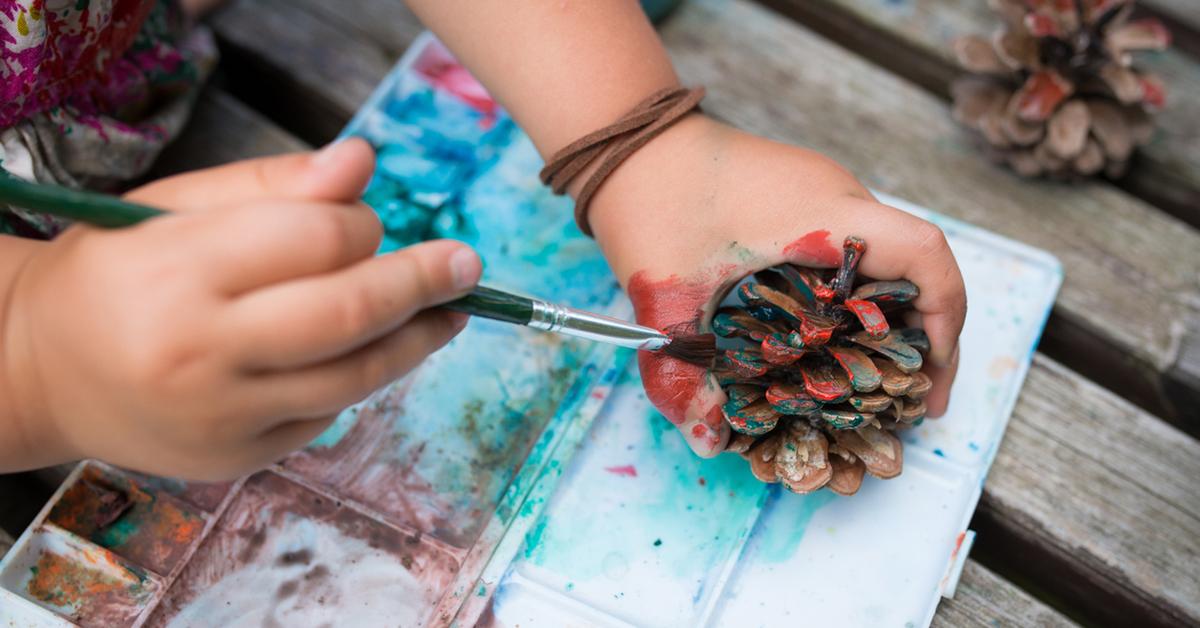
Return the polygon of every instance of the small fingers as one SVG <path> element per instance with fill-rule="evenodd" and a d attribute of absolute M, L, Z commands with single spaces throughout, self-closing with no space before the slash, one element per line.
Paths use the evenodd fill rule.
<path fill-rule="evenodd" d="M 316 365 L 292 371 L 280 371 L 256 376 L 255 389 L 266 407 L 263 412 L 285 419 L 319 416 L 335 413 L 365 398 L 375 391 L 405 375 L 432 353 L 444 346 L 465 327 L 469 317 L 461 314 L 438 310 L 431 310 L 420 313 L 403 326 L 384 337 L 350 354 Z"/>
<path fill-rule="evenodd" d="M 920 295 L 913 304 L 922 317 L 923 325 L 931 341 L 930 358 L 934 365 L 947 367 L 956 352 L 967 309 L 965 286 L 955 258 L 941 229 L 930 223 L 891 207 L 858 199 L 848 199 L 836 216 L 847 223 L 838 227 L 844 235 L 857 235 L 865 239 L 868 247 L 860 267 L 862 274 L 881 280 L 906 278 L 919 287 Z"/>
<path fill-rule="evenodd" d="M 387 255 L 370 258 L 341 271 L 285 282 L 246 294 L 235 302 L 231 315 L 231 324 L 243 365 L 250 370 L 275 370 L 293 368 L 329 360 L 364 346 L 390 333 L 418 312 L 461 296 L 475 286 L 481 273 L 481 263 L 476 253 L 463 243 L 447 240 L 418 244 Z"/>
<path fill-rule="evenodd" d="M 358 138 L 351 138 L 330 145 L 320 151 L 276 156 L 242 161 L 165 178 L 136 189 L 126 195 L 126 199 L 172 211 L 196 211 L 264 201 L 299 200 L 337 202 L 354 202 L 360 197 L 374 171 L 374 151 L 367 142 Z"/>
<path fill-rule="evenodd" d="M 679 428 L 685 440 L 696 454 L 706 458 L 715 456 L 723 451 L 730 434 L 721 409 L 727 397 L 710 372 L 702 367 L 684 362 L 658 353 L 640 352 L 639 357 L 639 366 L 648 399 L 665 417 Z"/>
<path fill-rule="evenodd" d="M 184 241 L 195 244 L 190 249 L 180 245 L 180 250 L 192 255 L 191 264 L 201 264 L 210 273 L 219 289 L 234 295 L 285 280 L 333 271 L 374 255 L 382 238 L 382 227 L 376 215 L 366 205 L 292 201 L 265 201 L 252 205 L 170 217 L 170 223 Z M 193 250 L 205 251 L 204 259 L 194 259 Z"/>

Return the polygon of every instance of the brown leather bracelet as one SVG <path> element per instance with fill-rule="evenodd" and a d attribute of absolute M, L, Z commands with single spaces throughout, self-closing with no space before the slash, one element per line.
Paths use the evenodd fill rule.
<path fill-rule="evenodd" d="M 599 161 L 599 165 L 586 181 L 576 201 L 575 210 L 576 221 L 582 232 L 589 236 L 593 235 L 588 220 L 588 208 L 593 197 L 605 180 L 624 160 L 680 119 L 698 107 L 705 94 L 704 87 L 691 88 L 668 88 L 656 92 L 636 106 L 615 123 L 582 137 L 559 151 L 551 158 L 540 174 L 541 181 L 557 194 L 564 194 L 570 182 L 595 162 Z"/>

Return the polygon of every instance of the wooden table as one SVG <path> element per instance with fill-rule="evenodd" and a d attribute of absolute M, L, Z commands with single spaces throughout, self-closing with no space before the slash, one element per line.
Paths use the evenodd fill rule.
<path fill-rule="evenodd" d="M 1185 0 L 1145 0 L 1146 11 L 1167 16 L 1181 41 L 1178 49 L 1149 60 L 1173 89 L 1172 108 L 1162 115 L 1163 133 L 1146 149 L 1128 178 L 1118 184 L 1101 181 L 1076 185 L 1024 181 L 989 164 L 948 116 L 947 82 L 955 73 L 947 55 L 947 39 L 959 33 L 990 32 L 996 24 L 980 0 L 691 0 L 660 28 L 685 82 L 708 86 L 707 112 L 754 132 L 817 149 L 846 165 L 869 185 L 1053 252 L 1064 264 L 1067 277 L 972 525 L 980 534 L 954 600 L 943 603 L 934 622 L 939 626 L 1115 624 L 1149 626 L 1200 625 L 1200 389 L 1200 109 L 1199 12 Z M 159 175 L 326 143 L 339 131 L 422 28 L 398 0 L 234 0 L 210 19 L 224 53 L 220 74 L 202 98 L 190 129 L 156 166 Z"/>

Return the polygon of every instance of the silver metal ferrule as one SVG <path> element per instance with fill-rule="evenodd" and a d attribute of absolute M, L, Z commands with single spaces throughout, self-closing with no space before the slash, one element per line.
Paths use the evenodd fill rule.
<path fill-rule="evenodd" d="M 533 314 L 528 327 L 630 348 L 654 351 L 660 350 L 670 342 L 670 337 L 655 329 L 634 324 L 620 319 L 575 309 L 535 299 L 533 303 Z"/>

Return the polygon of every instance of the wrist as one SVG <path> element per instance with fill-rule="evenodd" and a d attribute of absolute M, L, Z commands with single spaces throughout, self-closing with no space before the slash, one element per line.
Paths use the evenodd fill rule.
<path fill-rule="evenodd" d="M 39 467 L 71 460 L 73 455 L 65 441 L 58 436 L 59 430 L 48 414 L 31 344 L 30 318 L 23 295 L 25 280 L 36 257 L 52 244 L 18 238 L 0 237 L 0 348 L 0 428 L 8 434 L 0 436 L 0 451 L 4 452 L 2 459 L 13 462 L 0 465 L 0 471 Z"/>
<path fill-rule="evenodd" d="M 722 217 L 707 215 L 715 193 L 722 185 L 720 181 L 723 161 L 738 132 L 696 111 L 683 118 L 634 153 L 612 172 L 593 197 L 588 213 L 588 219 L 596 237 L 622 284 L 634 272 L 641 269 L 632 266 L 628 261 L 642 258 L 647 247 L 657 248 L 664 254 L 694 256 L 696 265 L 723 235 L 721 229 L 713 229 L 709 222 Z M 688 242 L 687 251 L 664 250 L 675 243 Z M 687 267 L 691 262 L 681 258 L 681 266 Z"/>

